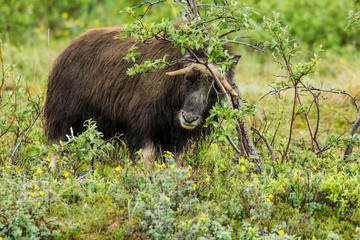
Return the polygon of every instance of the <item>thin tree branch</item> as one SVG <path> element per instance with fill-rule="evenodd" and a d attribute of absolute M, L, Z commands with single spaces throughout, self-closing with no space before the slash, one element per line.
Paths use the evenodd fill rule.
<path fill-rule="evenodd" d="M 257 130 L 256 128 L 252 127 L 251 126 L 251 130 L 260 136 L 264 141 L 268 149 L 271 154 L 272 161 L 276 161 L 276 159 L 273 148 L 272 147 L 270 144 L 270 143 L 264 134 Z"/>
<path fill-rule="evenodd" d="M 4 85 L 5 81 L 5 69 L 3 57 L 2 52 L 2 44 L 0 41 L 0 58 L 1 62 L 2 78 L 0 88 L 0 104 L 2 101 L 2 89 Z"/>
<path fill-rule="evenodd" d="M 353 137 L 356 133 L 357 132 L 360 125 L 360 117 L 358 117 L 353 125 L 352 129 L 350 131 L 350 135 Z M 347 147 L 344 153 L 344 155 L 343 159 L 346 160 L 351 156 L 353 149 L 353 142 L 351 142 Z"/>
<path fill-rule="evenodd" d="M 354 105 L 357 110 L 357 116 L 358 116 L 360 109 L 357 103 L 356 98 L 351 95 L 351 94 L 343 90 L 325 89 L 310 87 L 298 86 L 298 88 L 301 88 L 314 91 L 326 92 L 330 93 L 339 94 L 343 94 L 349 96 L 352 101 Z M 294 86 L 286 86 L 286 87 L 279 89 L 275 89 L 267 93 L 260 98 L 259 101 L 261 101 L 261 100 L 269 95 L 273 95 L 294 88 Z"/>
<path fill-rule="evenodd" d="M 140 4 L 134 7 L 135 8 L 139 8 L 144 5 L 146 4 L 148 5 L 144 13 L 140 15 L 139 14 L 140 19 L 143 19 L 144 17 L 151 8 L 152 6 L 165 1 L 167 0 L 159 0 L 155 2 L 153 2 L 147 1 Z"/>
<path fill-rule="evenodd" d="M 34 125 L 41 113 L 41 111 L 38 112 L 40 113 L 38 113 L 33 121 L 28 128 L 26 132 L 22 137 L 20 141 L 18 143 L 10 156 L 8 161 L 10 165 L 12 163 L 12 159 L 14 156 L 17 150 L 28 134 Z"/>
<path fill-rule="evenodd" d="M 263 52 L 265 51 L 263 49 L 258 47 L 258 46 L 246 43 L 233 40 L 227 40 L 224 42 L 229 43 L 239 44 L 243 45 L 253 48 L 255 50 L 257 50 Z"/>

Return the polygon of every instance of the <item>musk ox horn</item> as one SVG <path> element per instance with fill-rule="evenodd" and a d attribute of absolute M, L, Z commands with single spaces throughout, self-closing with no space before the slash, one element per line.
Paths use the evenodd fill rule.
<path fill-rule="evenodd" d="M 227 91 L 230 92 L 231 95 L 237 97 L 238 95 L 235 90 L 234 90 L 226 79 L 223 75 L 222 73 L 221 76 L 219 79 L 222 84 Z"/>
<path fill-rule="evenodd" d="M 169 76 L 175 76 L 184 75 L 189 72 L 191 71 L 192 67 L 192 65 L 189 66 L 175 71 L 169 72 L 164 73 Z"/>
<path fill-rule="evenodd" d="M 205 73 L 207 73 L 207 70 L 205 66 L 201 64 L 195 63 L 192 64 L 184 68 L 175 71 L 169 72 L 164 73 L 169 76 L 175 76 L 184 75 L 189 72 L 194 68 L 196 68 L 201 71 Z M 212 69 L 215 74 L 219 79 L 221 83 L 228 92 L 230 92 L 230 94 L 236 97 L 238 94 L 236 92 L 230 85 L 223 74 L 221 72 L 220 68 L 215 65 L 217 68 L 213 67 L 215 66 L 213 65 L 208 66 Z"/>

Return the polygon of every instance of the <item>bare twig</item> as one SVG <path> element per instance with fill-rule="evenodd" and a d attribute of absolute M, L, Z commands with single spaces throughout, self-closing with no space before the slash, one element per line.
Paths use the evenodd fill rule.
<path fill-rule="evenodd" d="M 173 0 L 182 7 L 185 11 L 185 13 L 181 12 L 181 15 L 184 22 L 187 23 L 191 22 L 192 18 L 191 13 L 188 7 L 187 7 L 179 1 L 177 0 Z"/>
<path fill-rule="evenodd" d="M 139 14 L 140 19 L 144 19 L 143 18 L 151 8 L 152 6 L 165 1 L 167 0 L 157 0 L 159 1 L 153 2 L 147 1 L 142 3 L 137 6 L 133 7 L 136 8 L 140 8 L 142 6 L 147 4 L 148 5 L 144 13 L 140 15 Z"/>
<path fill-rule="evenodd" d="M 257 50 L 263 52 L 264 52 L 264 49 L 260 48 L 256 45 L 254 45 L 242 42 L 231 40 L 226 40 L 226 43 L 231 43 L 244 45 L 250 47 L 255 50 Z"/>
<path fill-rule="evenodd" d="M 270 143 L 264 134 L 263 134 L 255 128 L 253 127 L 251 127 L 251 130 L 260 136 L 264 141 L 268 149 L 271 154 L 272 161 L 276 161 L 276 159 L 273 148 L 272 147 L 270 144 Z"/>
<path fill-rule="evenodd" d="M 2 74 L 2 78 L 0 88 L 0 104 L 2 100 L 2 89 L 4 85 L 5 81 L 5 69 L 3 57 L 2 52 L 2 45 L 0 41 L 0 56 L 1 64 Z"/>
<path fill-rule="evenodd" d="M 14 156 L 16 152 L 19 147 L 34 125 L 41 113 L 41 111 L 39 111 L 39 112 L 28 128 L 26 132 L 22 137 L 21 139 L 16 146 L 13 151 L 9 158 L 8 162 L 9 162 L 10 165 L 12 163 L 12 159 Z"/>
<path fill-rule="evenodd" d="M 349 134 L 352 136 L 354 136 L 358 130 L 358 129 L 360 126 L 360 117 L 358 117 L 352 127 L 352 129 L 351 129 Z M 349 144 L 346 149 L 344 153 L 344 157 L 343 158 L 344 160 L 348 159 L 351 155 L 353 150 L 353 142 Z"/>
<path fill-rule="evenodd" d="M 241 156 L 245 155 L 244 154 L 236 145 L 233 141 L 230 136 L 226 136 L 229 142 L 237 153 Z M 225 127 L 222 125 L 221 124 L 221 128 L 225 131 Z"/>
<path fill-rule="evenodd" d="M 88 176 L 94 173 L 95 169 L 91 169 L 89 172 L 84 175 L 77 178 L 76 181 L 79 182 L 83 180 Z"/>
<path fill-rule="evenodd" d="M 358 105 L 355 97 L 354 97 L 349 93 L 343 90 L 325 89 L 310 87 L 298 86 L 299 89 L 303 88 L 304 89 L 315 91 L 325 92 L 337 94 L 343 94 L 349 96 L 352 101 L 354 105 L 357 110 L 357 116 L 359 116 L 359 113 L 360 109 Z M 279 94 L 277 93 L 283 92 L 287 90 L 292 89 L 295 87 L 293 86 L 286 86 L 286 87 L 279 89 L 275 89 L 269 92 L 262 96 L 259 100 L 260 101 L 267 96 L 270 95 Z"/>
<path fill-rule="evenodd" d="M 312 150 L 315 151 L 315 144 L 319 150 L 319 146 L 317 142 L 316 143 L 315 134 L 313 132 L 308 115 L 308 112 L 304 112 L 304 115 L 307 125 L 310 135 L 311 140 Z M 298 92 L 297 97 L 298 101 L 301 106 L 303 106 L 300 96 Z M 320 112 L 319 110 L 317 115 L 318 119 L 317 123 L 319 123 Z M 316 100 L 316 95 L 315 95 L 311 92 L 314 96 L 315 102 Z M 316 129 L 316 134 L 317 132 L 317 127 Z M 318 125 L 317 126 L 318 128 Z"/>

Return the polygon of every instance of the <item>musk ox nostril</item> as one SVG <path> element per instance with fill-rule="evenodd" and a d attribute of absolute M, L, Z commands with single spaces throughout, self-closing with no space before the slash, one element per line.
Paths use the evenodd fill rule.
<path fill-rule="evenodd" d="M 188 124 L 196 122 L 199 118 L 199 117 L 190 113 L 188 113 L 182 112 L 182 116 L 186 123 L 190 123 Z"/>

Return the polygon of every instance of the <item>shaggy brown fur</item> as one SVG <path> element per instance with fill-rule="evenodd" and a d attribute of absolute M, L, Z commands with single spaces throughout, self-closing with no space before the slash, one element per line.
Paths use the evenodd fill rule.
<path fill-rule="evenodd" d="M 202 83 L 195 81 L 200 76 L 185 76 L 168 77 L 165 72 L 173 71 L 184 67 L 184 63 L 178 63 L 168 68 L 155 73 L 139 74 L 131 77 L 126 74 L 126 70 L 132 66 L 133 62 L 128 62 L 123 59 L 129 49 L 135 42 L 130 39 L 122 40 L 113 38 L 120 33 L 120 28 L 107 28 L 90 30 L 73 41 L 58 57 L 49 76 L 47 95 L 45 106 L 46 133 L 50 142 L 55 142 L 64 138 L 70 131 L 71 127 L 76 134 L 82 132 L 84 121 L 91 119 L 96 121 L 99 129 L 107 139 L 118 133 L 124 134 L 130 149 L 135 150 L 151 145 L 160 144 L 163 150 L 175 151 L 182 150 L 188 139 L 201 136 L 201 126 L 208 115 L 209 110 L 218 100 L 215 89 L 210 82 Z M 171 62 L 183 58 L 179 48 L 173 48 L 172 44 L 166 41 L 152 39 L 146 43 L 137 43 L 138 51 L 141 55 L 136 59 L 136 63 L 142 63 L 148 59 L 155 59 L 162 58 L 164 54 L 168 54 L 167 61 Z M 184 129 L 179 123 L 179 114 L 185 106 L 190 111 L 194 111 L 201 115 L 201 124 L 192 130 Z M 206 99 L 198 100 L 196 96 L 199 88 L 205 88 L 200 91 L 207 93 Z M 229 71 L 226 77 L 233 77 L 233 71 Z M 202 73 L 190 73 L 197 75 Z"/>

